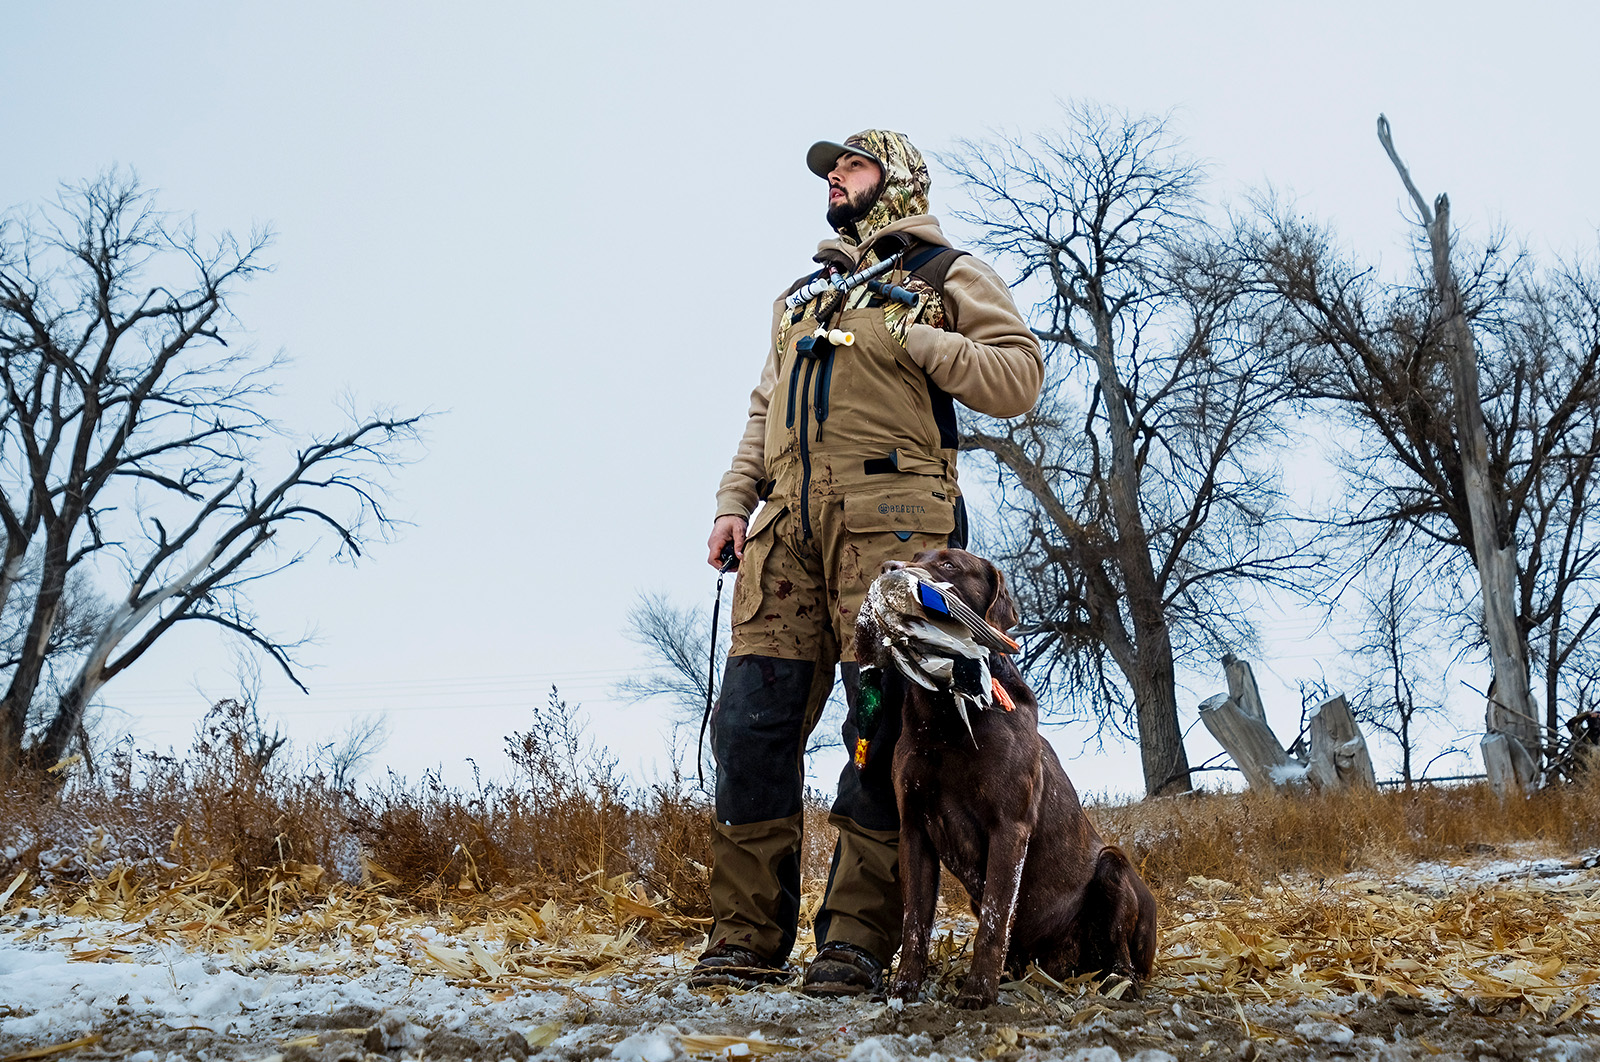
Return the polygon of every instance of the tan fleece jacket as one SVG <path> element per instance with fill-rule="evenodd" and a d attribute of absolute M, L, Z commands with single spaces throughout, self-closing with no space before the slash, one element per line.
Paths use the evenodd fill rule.
<path fill-rule="evenodd" d="M 990 266 L 970 254 L 952 262 L 944 282 L 943 296 L 957 330 L 947 331 L 919 323 L 912 325 L 906 337 L 906 353 L 934 384 L 971 409 L 995 417 L 1017 417 L 1033 407 L 1044 379 L 1041 349 L 1011 300 L 1008 288 Z M 757 482 L 768 476 L 765 450 L 767 417 L 779 371 L 778 330 L 786 308 L 782 296 L 774 304 L 771 339 L 760 381 L 752 393 L 747 423 L 730 468 L 719 484 L 716 515 L 748 516 L 757 504 Z M 843 255 L 857 262 L 885 235 L 902 233 L 934 245 L 950 246 L 934 216 L 925 214 L 904 218 L 885 227 L 859 249 L 844 240 L 826 240 L 818 247 L 818 259 Z"/>

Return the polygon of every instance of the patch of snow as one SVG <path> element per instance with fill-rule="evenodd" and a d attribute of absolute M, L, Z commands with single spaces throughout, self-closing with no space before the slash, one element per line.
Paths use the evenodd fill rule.
<path fill-rule="evenodd" d="M 653 1031 L 629 1036 L 612 1047 L 610 1057 L 623 1062 L 670 1062 L 683 1054 L 679 1040 L 680 1031 L 673 1025 L 662 1025 Z"/>
<path fill-rule="evenodd" d="M 1305 783 L 1309 772 L 1308 766 L 1296 763 L 1275 765 L 1270 768 L 1270 776 L 1274 784 L 1281 786 L 1293 784 L 1297 785 Z"/>
<path fill-rule="evenodd" d="M 867 1037 L 855 1046 L 847 1057 L 847 1062 L 896 1062 L 908 1056 L 904 1045 L 893 1037 L 879 1037 Z"/>
<path fill-rule="evenodd" d="M 1308 1021 L 1301 1022 L 1294 1027 L 1295 1034 L 1311 1042 L 1339 1045 L 1351 1043 L 1355 1036 L 1353 1030 L 1341 1023 L 1324 1021 Z"/>
<path fill-rule="evenodd" d="M 1593 1062 L 1600 1055 L 1600 1051 L 1593 1042 L 1581 1041 L 1567 1037 L 1557 1037 L 1546 1042 L 1537 1057 L 1543 1062 Z"/>
<path fill-rule="evenodd" d="M 27 1015 L 0 1020 L 0 1034 L 22 1038 L 81 1036 L 126 1007 L 142 1020 L 176 1029 L 188 1025 L 224 1032 L 241 1012 L 241 1004 L 255 1002 L 273 990 L 274 982 L 221 971 L 209 973 L 203 960 L 171 945 L 148 945 L 142 948 L 141 962 L 77 962 L 61 951 L 25 950 L 0 941 L 0 998 L 6 999 L 12 1009 Z"/>

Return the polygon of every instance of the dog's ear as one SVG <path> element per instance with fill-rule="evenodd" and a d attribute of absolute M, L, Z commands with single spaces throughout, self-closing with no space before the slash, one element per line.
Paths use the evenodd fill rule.
<path fill-rule="evenodd" d="M 985 615 L 985 620 L 993 626 L 1003 632 L 1008 631 L 1017 624 L 1018 618 L 1013 600 L 1009 592 L 1002 572 L 992 562 L 989 566 L 993 575 L 995 590 L 993 599 Z"/>

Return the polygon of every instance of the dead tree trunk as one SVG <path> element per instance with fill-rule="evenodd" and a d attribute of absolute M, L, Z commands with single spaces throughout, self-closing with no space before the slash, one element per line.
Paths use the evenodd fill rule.
<path fill-rule="evenodd" d="M 1238 707 L 1257 718 L 1265 725 L 1266 720 L 1264 707 L 1251 665 L 1246 661 L 1229 652 L 1222 659 L 1229 689 L 1229 696 Z"/>
<path fill-rule="evenodd" d="M 1488 466 L 1488 443 L 1480 396 L 1476 346 L 1462 306 L 1460 291 L 1450 266 L 1449 198 L 1439 194 L 1431 210 L 1410 178 L 1393 145 L 1386 117 L 1379 115 L 1378 136 L 1422 216 L 1429 241 L 1441 333 L 1451 369 L 1458 443 L 1472 534 L 1472 555 L 1480 577 L 1486 636 L 1489 644 L 1494 677 L 1486 712 L 1485 769 L 1502 795 L 1507 785 L 1529 791 L 1536 782 L 1541 748 L 1538 717 L 1534 708 L 1522 638 L 1516 622 L 1516 543 L 1508 521 L 1496 520 L 1498 505 Z M 1519 744 L 1524 755 L 1507 755 L 1495 767 L 1487 763 L 1491 747 L 1501 747 L 1487 738 L 1501 733 Z"/>
<path fill-rule="evenodd" d="M 1289 756 L 1263 718 L 1243 708 L 1227 694 L 1220 694 L 1201 703 L 1198 714 L 1208 730 L 1239 767 L 1251 788 L 1284 792 L 1305 780 L 1306 767 Z"/>
<path fill-rule="evenodd" d="M 1251 787 L 1283 792 L 1300 788 L 1307 782 L 1320 789 L 1376 786 L 1375 774 L 1365 739 L 1342 693 L 1325 701 L 1309 715 L 1309 761 L 1297 759 L 1282 747 L 1265 718 L 1264 708 L 1249 663 L 1230 654 L 1222 658 L 1231 692 L 1211 697 L 1199 706 L 1200 719 L 1242 771 Z"/>
<path fill-rule="evenodd" d="M 1376 778 L 1366 743 L 1344 696 L 1340 694 L 1326 701 L 1311 713 L 1309 720 L 1310 738 L 1310 759 L 1307 775 L 1318 788 L 1376 787 Z"/>

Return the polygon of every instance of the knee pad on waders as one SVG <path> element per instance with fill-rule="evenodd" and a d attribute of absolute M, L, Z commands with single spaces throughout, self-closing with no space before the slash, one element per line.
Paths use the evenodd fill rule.
<path fill-rule="evenodd" d="M 812 662 L 748 655 L 730 657 L 710 725 L 712 747 L 717 766 L 715 812 L 718 822 L 737 825 L 783 818 L 801 812 L 803 791 L 800 760 L 806 729 L 806 710 L 816 665 Z"/>

